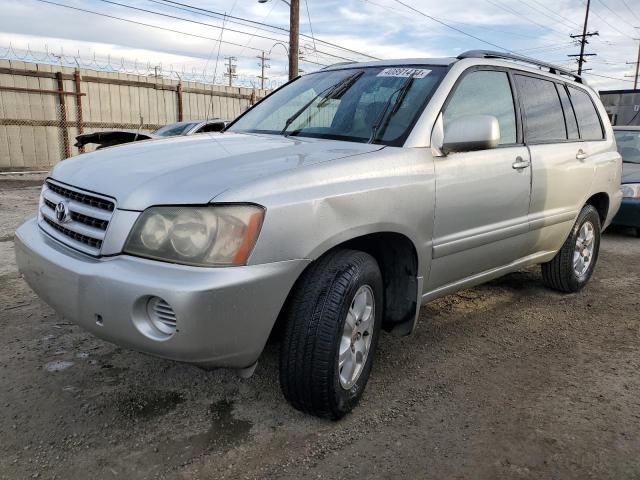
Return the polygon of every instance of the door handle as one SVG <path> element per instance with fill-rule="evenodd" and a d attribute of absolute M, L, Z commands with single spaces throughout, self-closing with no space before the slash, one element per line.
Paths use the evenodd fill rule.
<path fill-rule="evenodd" d="M 519 156 L 515 159 L 517 160 L 512 164 L 512 168 L 518 170 L 520 170 L 526 168 L 530 167 L 530 163 L 527 159 L 527 161 L 523 160 L 523 158 Z"/>
<path fill-rule="evenodd" d="M 586 159 L 588 158 L 588 154 L 586 153 L 581 149 L 577 151 L 576 158 L 576 159 L 581 161 Z"/>

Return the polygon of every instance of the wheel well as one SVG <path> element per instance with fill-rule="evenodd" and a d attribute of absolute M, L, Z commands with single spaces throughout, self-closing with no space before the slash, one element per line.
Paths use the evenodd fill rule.
<path fill-rule="evenodd" d="M 381 232 L 355 238 L 337 246 L 336 248 L 348 248 L 363 251 L 373 256 L 378 263 L 383 278 L 384 294 L 384 301 L 383 328 L 388 331 L 393 331 L 399 334 L 407 334 L 411 331 L 417 308 L 417 289 L 418 261 L 416 249 L 412 241 L 407 237 L 401 234 L 390 232 Z"/>
<path fill-rule="evenodd" d="M 598 212 L 600 219 L 602 225 L 604 225 L 608 214 L 609 206 L 609 196 L 605 193 L 601 192 L 594 195 L 589 198 L 586 202 L 587 205 L 592 205 Z"/>

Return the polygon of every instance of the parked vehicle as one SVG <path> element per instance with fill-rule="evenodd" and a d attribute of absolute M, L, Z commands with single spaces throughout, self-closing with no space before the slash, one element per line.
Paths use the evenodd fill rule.
<path fill-rule="evenodd" d="M 102 131 L 84 134 L 76 136 L 75 147 L 81 147 L 91 144 L 96 144 L 98 149 L 137 141 L 162 138 L 176 136 L 183 136 L 209 132 L 221 132 L 229 122 L 215 118 L 217 119 L 188 121 L 171 124 L 166 125 L 150 133 L 146 133 L 133 130 L 118 130 Z"/>
<path fill-rule="evenodd" d="M 637 237 L 640 237 L 640 126 L 623 127 L 622 125 L 613 127 L 618 149 L 622 157 L 623 162 L 622 189 L 623 197 L 620 209 L 618 213 L 613 220 L 613 224 L 616 225 L 633 228 Z"/>
<path fill-rule="evenodd" d="M 250 375 L 272 331 L 281 331 L 280 382 L 284 395 L 296 409 L 337 420 L 351 410 L 364 393 L 381 329 L 400 335 L 412 333 L 422 303 L 533 264 L 541 264 L 544 284 L 563 292 L 577 292 L 591 279 L 598 256 L 601 231 L 610 223 L 620 205 L 621 158 L 616 150 L 613 132 L 598 96 L 579 77 L 554 66 L 496 52 L 472 51 L 451 59 L 401 60 L 337 65 L 299 78 L 268 96 L 233 122 L 215 141 L 197 136 L 140 143 L 87 154 L 59 163 L 44 182 L 38 216 L 17 229 L 15 244 L 18 266 L 31 287 L 59 313 L 102 338 L 152 355 L 201 365 L 234 368 Z"/>

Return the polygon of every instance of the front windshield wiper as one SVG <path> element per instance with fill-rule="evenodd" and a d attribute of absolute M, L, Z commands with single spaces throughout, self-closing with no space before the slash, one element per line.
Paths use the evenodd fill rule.
<path fill-rule="evenodd" d="M 299 109 L 290 117 L 286 121 L 284 127 L 279 134 L 284 135 L 291 124 L 319 98 L 326 94 L 324 99 L 318 104 L 318 109 L 331 99 L 339 98 L 364 74 L 363 70 L 345 78 L 337 83 L 326 88 L 319 93 Z"/>
<path fill-rule="evenodd" d="M 371 134 L 368 143 L 373 143 L 377 138 L 379 132 L 384 130 L 392 117 L 398 111 L 414 81 L 416 72 L 414 71 L 400 87 L 390 95 L 384 107 L 372 127 Z M 390 113 L 389 115 L 386 114 L 396 93 L 397 95 Z"/>

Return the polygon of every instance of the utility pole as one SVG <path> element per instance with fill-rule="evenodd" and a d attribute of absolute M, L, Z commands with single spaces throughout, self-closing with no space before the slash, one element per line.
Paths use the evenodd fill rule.
<path fill-rule="evenodd" d="M 270 67 L 266 62 L 270 60 L 270 58 L 266 57 L 264 51 L 262 51 L 261 55 L 257 57 L 260 61 L 261 69 L 261 75 L 257 77 L 261 80 L 261 89 L 264 89 L 264 85 L 265 81 L 267 78 L 265 75 L 265 69 L 266 69 Z"/>
<path fill-rule="evenodd" d="M 300 0 L 281 0 L 290 7 L 289 46 L 289 80 L 292 80 L 298 76 L 299 34 L 299 22 Z M 266 3 L 270 0 L 258 0 L 258 3 Z"/>
<path fill-rule="evenodd" d="M 567 55 L 573 57 L 578 57 L 578 76 L 583 72 L 583 64 L 586 62 L 585 57 L 588 56 L 594 56 L 597 54 L 591 53 L 584 53 L 585 46 L 588 42 L 587 38 L 595 35 L 599 35 L 598 31 L 594 32 L 587 32 L 589 14 L 590 8 L 590 0 L 587 0 L 586 10 L 585 17 L 582 34 L 578 35 L 570 35 L 571 39 L 580 38 L 579 42 L 580 44 L 580 53 L 576 55 L 577 54 Z"/>
<path fill-rule="evenodd" d="M 289 79 L 291 80 L 298 76 L 298 66 L 299 44 L 299 13 L 300 5 L 299 0 L 290 0 L 290 37 L 289 44 L 290 42 L 289 55 Z"/>
<path fill-rule="evenodd" d="M 639 45 L 638 46 L 638 52 L 636 62 L 635 61 L 636 66 L 635 73 L 634 86 L 634 90 L 636 90 L 637 89 L 639 73 L 640 65 L 640 38 L 638 38 Z"/>
<path fill-rule="evenodd" d="M 233 62 L 238 61 L 236 57 L 227 57 L 226 60 L 228 61 L 227 68 L 227 72 L 225 72 L 224 76 L 229 77 L 229 82 L 228 84 L 231 88 L 232 84 L 232 79 L 237 78 L 236 69 L 236 64 Z"/>
<path fill-rule="evenodd" d="M 633 75 L 625 75 L 625 77 L 634 77 L 634 90 L 637 90 L 639 78 L 640 70 L 640 38 L 635 38 L 633 39 L 639 42 L 638 48 L 638 52 L 636 62 L 626 62 L 627 65 L 635 65 L 635 74 Z M 636 29 L 640 29 L 640 27 L 635 27 Z"/>

